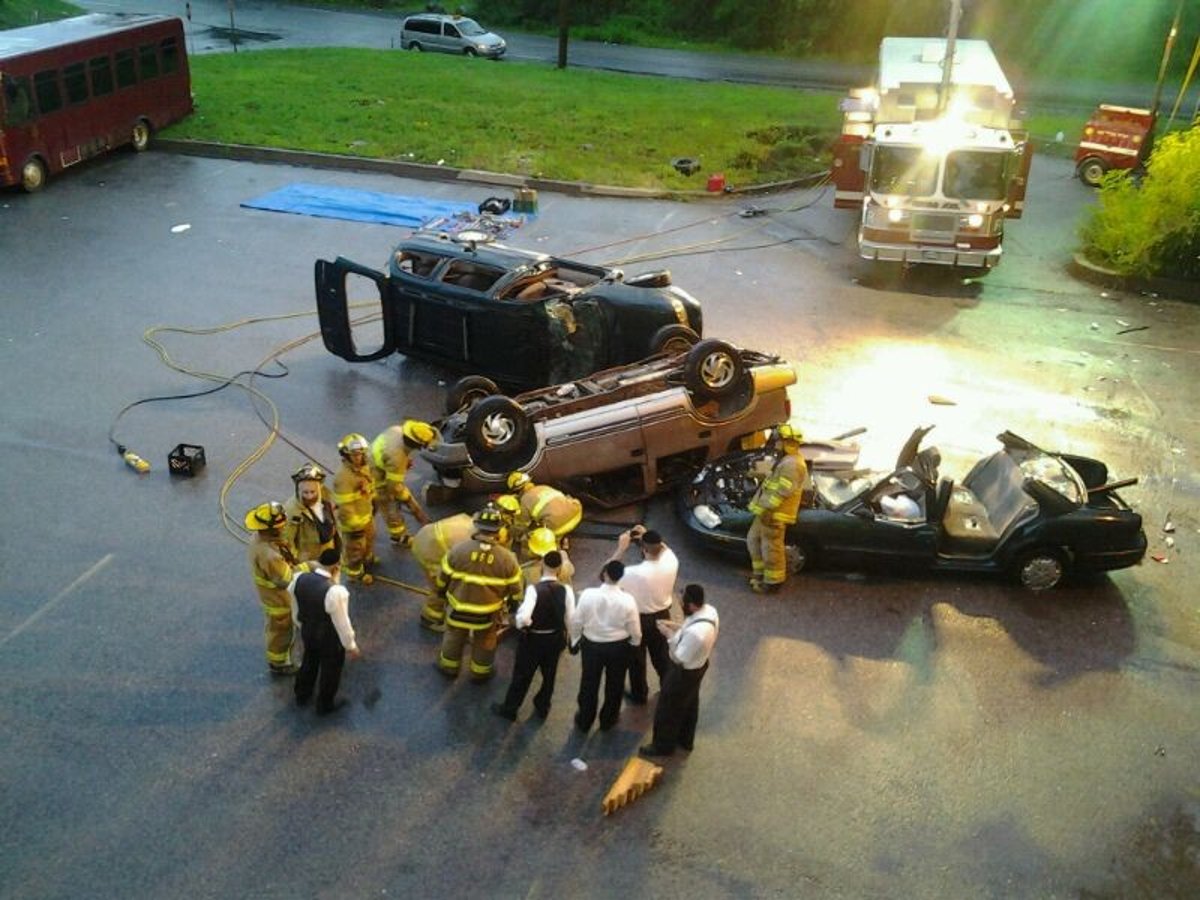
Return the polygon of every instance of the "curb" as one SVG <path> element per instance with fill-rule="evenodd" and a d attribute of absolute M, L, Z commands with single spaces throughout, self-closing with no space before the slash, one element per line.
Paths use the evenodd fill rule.
<path fill-rule="evenodd" d="M 233 144 L 163 138 L 156 138 L 152 145 L 153 149 L 176 154 L 373 173 L 382 173 L 412 179 L 486 184 L 514 188 L 529 188 L 573 196 L 598 196 L 614 198 L 688 200 L 715 200 L 731 195 L 751 195 L 766 194 L 810 186 L 828 176 L 823 172 L 797 179 L 738 188 L 728 187 L 722 192 L 673 190 L 626 187 L 549 179 L 401 161 Z"/>
<path fill-rule="evenodd" d="M 1106 288 L 1136 293 L 1149 294 L 1200 303 L 1200 282 L 1152 277 L 1148 278 L 1126 276 L 1088 260 L 1080 253 L 1076 253 L 1067 267 L 1069 273 L 1080 280 L 1089 282 Z"/>

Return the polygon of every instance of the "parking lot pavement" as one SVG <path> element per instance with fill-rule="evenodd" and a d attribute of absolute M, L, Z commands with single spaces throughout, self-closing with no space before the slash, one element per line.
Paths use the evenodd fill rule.
<path fill-rule="evenodd" d="M 948 470 L 1008 428 L 1047 446 L 1096 456 L 1142 483 L 1123 492 L 1143 513 L 1156 562 L 1046 595 L 1026 595 L 1006 581 L 805 574 L 769 602 L 747 592 L 740 568 L 691 548 L 664 500 L 604 517 L 612 524 L 647 519 L 681 552 L 684 579 L 704 582 L 722 614 L 722 641 L 704 688 L 696 753 L 670 763 L 662 784 L 610 819 L 600 817 L 600 797 L 649 726 L 652 708 L 627 710 L 614 732 L 580 738 L 570 728 L 578 664 L 565 657 L 550 720 L 510 726 L 487 711 L 503 685 L 448 684 L 433 668 L 436 640 L 416 627 L 419 597 L 384 585 L 353 589 L 352 611 L 366 657 L 342 681 L 351 706 L 326 722 L 291 707 L 287 685 L 265 675 L 259 614 L 242 547 L 220 525 L 221 486 L 267 435 L 272 411 L 237 387 L 196 399 L 137 406 L 121 420 L 116 435 L 155 466 L 143 477 L 125 467 L 105 437 L 116 413 L 133 400 L 211 386 L 165 368 L 140 336 L 156 323 L 206 329 L 251 318 L 276 317 L 212 335 L 165 334 L 161 340 L 182 367 L 226 375 L 256 367 L 281 345 L 316 332 L 313 310 L 312 260 L 340 255 L 381 266 L 399 233 L 393 228 L 240 209 L 239 202 L 299 180 L 477 202 L 491 190 L 167 155 L 116 153 L 52 182 L 41 195 L 1 197 L 4 495 L 13 520 L 2 546 L 0 753 L 4 759 L 4 897 L 341 896 L 487 893 L 492 896 L 832 897 L 1121 895 L 1139 884 L 1169 890 L 1196 883 L 1197 615 L 1190 586 L 1196 578 L 1198 308 L 1163 298 L 1106 293 L 1063 274 L 1084 192 L 1055 162 L 1038 163 L 1028 218 L 1011 226 L 1010 259 L 976 286 L 925 273 L 889 287 L 851 259 L 849 222 L 806 193 L 772 197 L 768 216 L 739 219 L 737 199 L 701 205 L 548 195 L 510 243 L 622 264 L 630 274 L 665 266 L 705 303 L 707 333 L 785 355 L 799 366 L 792 413 L 812 436 L 868 425 L 864 458 L 888 461 L 915 423 L 933 424 Z M 287 377 L 255 383 L 278 409 L 281 439 L 228 490 L 231 513 L 286 494 L 302 449 L 329 466 L 342 433 L 375 433 L 403 415 L 436 416 L 449 373 L 397 357 L 356 367 L 330 356 L 315 339 L 283 355 Z M 178 442 L 204 445 L 209 465 L 196 479 L 170 479 L 165 456 Z M 582 538 L 571 553 L 586 585 L 611 545 Z M 387 547 L 383 572 L 418 583 L 416 567 Z M 512 649 L 501 647 L 499 682 L 506 682 Z"/>

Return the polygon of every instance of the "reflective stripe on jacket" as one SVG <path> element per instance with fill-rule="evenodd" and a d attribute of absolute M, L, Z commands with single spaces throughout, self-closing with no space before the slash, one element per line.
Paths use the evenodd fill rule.
<path fill-rule="evenodd" d="M 803 486 L 807 476 L 807 468 L 804 460 L 798 452 L 793 454 L 785 454 L 776 464 L 769 476 L 763 481 L 750 504 L 750 512 L 759 517 L 767 514 L 775 521 L 790 524 L 796 521 L 801 500 Z"/>
<path fill-rule="evenodd" d="M 410 454 L 404 442 L 402 428 L 398 425 L 389 428 L 375 438 L 371 446 L 374 484 L 381 497 L 389 492 L 400 502 L 406 502 L 411 494 L 404 482 L 412 462 Z"/>
<path fill-rule="evenodd" d="M 346 460 L 334 475 L 332 490 L 336 508 L 335 513 L 338 527 L 344 532 L 363 531 L 373 518 L 373 503 L 374 485 L 369 471 L 366 467 L 356 468 Z"/>
<path fill-rule="evenodd" d="M 517 598 L 521 588 L 521 572 L 516 556 L 504 546 L 475 539 L 468 539 L 455 545 L 444 557 L 438 583 L 445 591 L 447 602 L 447 623 L 470 630 L 480 630 L 490 627 L 506 601 Z"/>

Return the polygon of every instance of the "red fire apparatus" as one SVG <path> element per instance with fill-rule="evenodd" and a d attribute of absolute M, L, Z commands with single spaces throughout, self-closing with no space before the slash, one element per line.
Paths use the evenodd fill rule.
<path fill-rule="evenodd" d="M 948 265 L 986 272 L 1001 260 L 1004 219 L 1021 217 L 1033 147 L 1024 134 L 1013 130 L 1013 91 L 986 41 L 933 38 L 885 38 L 881 44 L 877 83 L 872 89 L 854 89 L 841 105 L 844 115 L 843 130 L 834 150 L 835 207 L 859 209 L 861 218 L 858 241 L 860 256 L 870 260 Z"/>
<path fill-rule="evenodd" d="M 1144 162 L 1150 151 L 1156 116 L 1152 110 L 1104 104 L 1100 104 L 1087 123 L 1075 155 L 1076 171 L 1082 182 L 1093 187 L 1097 187 L 1108 170 L 1131 170 Z"/>

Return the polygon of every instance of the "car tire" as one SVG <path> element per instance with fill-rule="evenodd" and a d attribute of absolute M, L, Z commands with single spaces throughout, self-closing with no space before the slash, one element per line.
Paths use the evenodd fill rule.
<path fill-rule="evenodd" d="M 467 416 L 464 431 L 464 441 L 475 466 L 491 474 L 503 474 L 526 464 L 532 455 L 532 426 L 524 409 L 512 398 L 500 394 L 483 398 L 474 404 Z"/>
<path fill-rule="evenodd" d="M 477 51 L 473 48 L 469 47 L 464 49 L 464 55 L 468 57 L 473 58 L 477 57 Z"/>
<path fill-rule="evenodd" d="M 145 150 L 149 147 L 151 139 L 151 129 L 149 123 L 144 119 L 139 119 L 133 126 L 131 134 L 131 144 L 135 152 L 141 152 Z"/>
<path fill-rule="evenodd" d="M 785 557 L 787 571 L 791 576 L 810 569 L 814 566 L 817 553 L 815 545 L 804 539 L 793 539 L 789 537 L 785 539 Z"/>
<path fill-rule="evenodd" d="M 1091 187 L 1098 187 L 1109 168 L 1104 161 L 1097 157 L 1087 157 L 1079 163 L 1076 171 L 1078 176 L 1083 183 Z"/>
<path fill-rule="evenodd" d="M 722 399 L 736 393 L 743 388 L 745 380 L 750 377 L 739 351 L 727 342 L 713 339 L 699 341 L 688 353 L 684 367 L 684 381 L 689 392 L 698 400 Z"/>
<path fill-rule="evenodd" d="M 445 405 L 445 414 L 450 415 L 472 405 L 483 398 L 499 394 L 500 390 L 494 381 L 483 376 L 469 375 L 460 379 L 451 386 L 447 394 Z"/>
<path fill-rule="evenodd" d="M 1050 548 L 1039 548 L 1027 552 L 1018 557 L 1014 570 L 1015 575 L 1025 589 L 1037 592 L 1052 589 L 1061 583 L 1067 574 L 1067 564 L 1065 555 L 1062 551 Z"/>
<path fill-rule="evenodd" d="M 34 193 L 41 190 L 45 186 L 47 175 L 45 163 L 39 157 L 31 157 L 22 165 L 20 183 L 22 190 L 28 193 Z"/>
<path fill-rule="evenodd" d="M 411 42 L 408 48 L 411 51 L 422 52 L 423 48 L 421 44 L 415 41 Z"/>
<path fill-rule="evenodd" d="M 663 353 L 676 354 L 687 352 L 698 343 L 700 339 L 696 332 L 687 326 L 679 324 L 664 325 L 656 331 L 650 340 L 649 347 L 651 355 Z"/>

